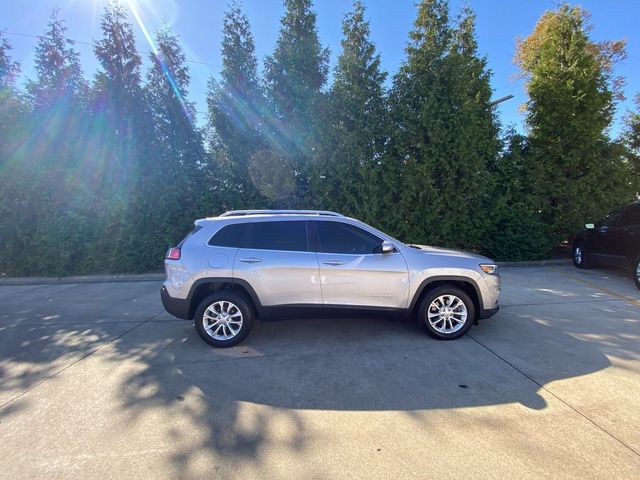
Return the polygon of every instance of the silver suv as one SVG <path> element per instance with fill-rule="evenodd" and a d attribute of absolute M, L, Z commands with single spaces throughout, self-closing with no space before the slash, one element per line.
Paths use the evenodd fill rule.
<path fill-rule="evenodd" d="M 231 347 L 247 336 L 256 317 L 264 319 L 287 316 L 351 316 L 358 311 L 396 313 L 415 317 L 430 335 L 439 339 L 453 339 L 464 335 L 479 318 L 487 318 L 497 312 L 500 283 L 496 265 L 488 258 L 464 252 L 417 245 L 407 245 L 359 221 L 333 212 L 298 210 L 244 210 L 227 212 L 217 217 L 197 220 L 195 229 L 177 246 L 169 249 L 165 261 L 166 279 L 160 292 L 164 308 L 175 317 L 194 320 L 197 331 L 204 341 L 216 347 Z"/>

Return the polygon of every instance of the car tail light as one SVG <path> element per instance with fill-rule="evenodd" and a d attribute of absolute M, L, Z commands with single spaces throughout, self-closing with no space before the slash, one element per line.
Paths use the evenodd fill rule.
<path fill-rule="evenodd" d="M 173 247 L 168 250 L 166 255 L 166 259 L 175 260 L 179 260 L 181 257 L 181 251 L 180 247 Z"/>

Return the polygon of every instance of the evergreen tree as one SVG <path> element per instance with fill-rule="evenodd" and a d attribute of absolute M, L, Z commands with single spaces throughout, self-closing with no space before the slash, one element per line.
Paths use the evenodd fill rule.
<path fill-rule="evenodd" d="M 326 113 L 323 143 L 316 168 L 312 186 L 316 202 L 320 207 L 332 209 L 373 221 L 375 217 L 374 171 L 384 149 L 387 136 L 387 116 L 384 83 L 387 74 L 380 69 L 380 57 L 376 53 L 374 44 L 369 39 L 369 22 L 364 19 L 365 9 L 361 1 L 355 1 L 353 12 L 346 15 L 343 21 L 342 51 L 339 56 L 329 98 L 329 107 Z"/>
<path fill-rule="evenodd" d="M 13 88 L 16 78 L 20 71 L 19 64 L 11 60 L 10 53 L 12 46 L 7 39 L 3 31 L 0 31 L 0 89 L 4 89 L 9 88 Z"/>
<path fill-rule="evenodd" d="M 63 20 L 59 18 L 59 10 L 55 9 L 51 14 L 47 29 L 40 38 L 35 49 L 35 69 L 37 76 L 36 80 L 28 82 L 27 87 L 32 102 L 36 109 L 40 107 L 51 107 L 54 103 L 59 104 L 72 98 L 78 98 L 86 94 L 87 84 L 83 76 L 78 52 L 73 48 L 73 42 L 65 37 L 66 26 Z"/>
<path fill-rule="evenodd" d="M 249 22 L 238 3 L 234 3 L 225 13 L 223 30 L 221 79 L 218 81 L 210 79 L 207 98 L 209 116 L 210 150 L 213 157 L 213 169 L 226 177 L 221 184 L 221 195 L 226 200 L 224 208 L 257 208 L 265 205 L 266 200 L 254 185 L 251 177 L 250 166 L 258 160 L 257 154 L 263 146 L 261 137 L 262 117 L 264 110 L 264 97 L 259 84 L 254 42 Z"/>
<path fill-rule="evenodd" d="M 506 130 L 503 152 L 488 166 L 492 180 L 485 211 L 491 221 L 487 228 L 483 245 L 486 253 L 496 260 L 530 260 L 547 258 L 550 249 L 548 225 L 543 224 L 535 209 L 535 202 L 531 201 L 533 187 L 530 176 L 527 170 L 531 153 L 527 137 L 517 133 L 513 127 Z"/>
<path fill-rule="evenodd" d="M 612 75 L 612 64 L 624 55 L 624 42 L 596 43 L 589 39 L 586 11 L 563 4 L 556 10 L 545 13 L 540 19 L 531 35 L 517 45 L 516 59 L 526 80 L 529 99 L 526 106 L 532 156 L 528 169 L 535 185 L 534 196 L 543 222 L 551 228 L 551 241 L 554 246 L 570 238 L 584 222 L 597 217 L 612 207 L 626 201 L 630 195 L 625 169 L 618 148 L 611 144 L 607 134 L 616 105 L 616 80 Z"/>
<path fill-rule="evenodd" d="M 195 125 L 195 106 L 187 100 L 190 78 L 185 56 L 178 39 L 168 28 L 164 26 L 155 36 L 156 53 L 150 53 L 151 67 L 148 74 L 145 92 L 154 128 L 154 166 L 146 175 L 146 182 L 154 198 L 154 206 L 151 212 L 151 228 L 147 230 L 146 240 L 149 244 L 148 249 L 159 259 L 164 250 L 189 230 L 194 218 L 203 216 L 216 210 L 216 205 L 212 204 L 211 190 L 203 180 L 202 169 L 206 161 L 202 135 Z"/>
<path fill-rule="evenodd" d="M 384 176 L 380 192 L 389 213 L 385 226 L 410 241 L 427 242 L 474 249 L 479 248 L 482 237 L 485 201 L 488 189 L 486 168 L 495 158 L 499 150 L 498 129 L 490 101 L 491 92 L 485 58 L 478 57 L 475 36 L 473 14 L 468 10 L 464 11 L 456 27 L 450 26 L 448 4 L 442 0 L 425 0 L 419 5 L 418 14 L 407 51 L 407 59 L 395 77 L 391 95 L 392 133 L 388 153 L 383 162 Z"/>
<path fill-rule="evenodd" d="M 28 214 L 26 204 L 28 199 L 24 192 L 29 191 L 29 170 L 21 160 L 18 147 L 25 141 L 24 122 L 26 107 L 15 89 L 15 81 L 20 71 L 19 64 L 12 60 L 10 53 L 12 46 L 6 38 L 4 32 L 0 30 L 0 176 L 2 183 L 0 190 L 0 256 L 0 273 L 8 273 L 21 272 L 20 265 L 25 257 L 19 253 L 30 251 L 24 248 L 28 235 L 24 230 L 24 219 Z"/>
<path fill-rule="evenodd" d="M 33 244 L 28 249 L 33 253 L 24 268 L 43 269 L 59 275 L 74 268 L 73 264 L 79 261 L 84 227 L 93 219 L 93 213 L 89 207 L 91 195 L 87 193 L 78 180 L 79 167 L 86 161 L 85 154 L 79 146 L 84 119 L 87 85 L 83 77 L 78 54 L 72 47 L 72 42 L 65 37 L 66 27 L 55 9 L 51 15 L 47 28 L 36 45 L 34 59 L 36 78 L 27 82 L 27 89 L 32 109 L 26 120 L 30 138 L 21 149 L 22 162 L 30 166 L 30 182 L 26 200 L 30 214 L 30 237 Z M 58 248 L 62 244 L 67 245 L 65 249 Z"/>
<path fill-rule="evenodd" d="M 108 4 L 101 19 L 102 38 L 94 44 L 94 51 L 101 67 L 95 78 L 92 95 L 92 117 L 90 134 L 95 145 L 92 154 L 95 184 L 98 194 L 97 211 L 106 216 L 100 221 L 104 231 L 97 232 L 93 244 L 96 249 L 105 249 L 108 254 L 96 256 L 104 262 L 94 268 L 104 270 L 118 268 L 133 271 L 145 268 L 149 253 L 141 249 L 138 242 L 144 233 L 153 204 L 153 192 L 145 174 L 154 169 L 153 128 L 149 121 L 151 114 L 144 99 L 141 84 L 141 58 L 137 51 L 132 26 L 128 23 L 126 9 L 117 2 Z"/>
<path fill-rule="evenodd" d="M 142 123 L 137 122 L 144 104 L 141 86 L 141 58 L 136 49 L 132 26 L 127 21 L 127 14 L 123 6 L 116 2 L 108 4 L 101 19 L 102 39 L 96 42 L 94 51 L 102 69 L 97 73 L 93 88 L 93 110 L 95 114 L 94 126 L 98 129 L 95 133 L 102 136 L 100 143 L 104 153 L 98 174 L 106 184 L 106 194 L 117 193 L 127 196 L 133 188 L 133 183 L 137 176 L 137 152 L 136 147 L 137 129 Z"/>
<path fill-rule="evenodd" d="M 635 191 L 636 196 L 640 195 L 640 93 L 634 99 L 636 110 L 628 112 L 625 118 L 625 127 L 622 139 L 626 149 L 626 155 L 628 166 L 632 173 L 631 184 L 632 191 Z"/>
<path fill-rule="evenodd" d="M 327 78 L 329 51 L 321 47 L 316 29 L 316 15 L 311 9 L 312 5 L 311 0 L 284 0 L 286 11 L 281 20 L 281 26 L 275 50 L 271 56 L 267 57 L 265 64 L 266 93 L 273 119 L 268 126 L 268 136 L 272 141 L 272 147 L 275 156 L 282 158 L 283 165 L 289 164 L 294 173 L 296 182 L 296 190 L 291 198 L 284 200 L 285 204 L 300 205 L 308 192 L 309 174 L 309 165 L 316 156 L 319 142 L 319 127 L 324 116 L 323 109 L 324 96 L 322 90 Z"/>

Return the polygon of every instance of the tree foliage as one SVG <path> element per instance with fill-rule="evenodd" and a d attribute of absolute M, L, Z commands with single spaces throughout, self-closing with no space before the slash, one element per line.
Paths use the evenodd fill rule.
<path fill-rule="evenodd" d="M 259 152 L 265 147 L 262 133 L 265 109 L 264 96 L 257 70 L 257 61 L 254 42 L 248 19 L 238 4 L 234 3 L 225 14 L 223 28 L 223 38 L 221 48 L 223 66 L 219 80 L 210 79 L 207 100 L 209 112 L 208 126 L 213 165 L 219 172 L 223 173 L 224 180 L 220 185 L 222 197 L 227 201 L 227 208 L 257 207 L 266 205 L 266 201 L 251 176 L 251 165 L 258 161 Z"/>
<path fill-rule="evenodd" d="M 148 72 L 144 93 L 152 121 L 153 130 L 152 151 L 154 155 L 146 172 L 144 195 L 149 201 L 145 203 L 145 213 L 149 215 L 145 223 L 144 242 L 145 257 L 148 264 L 147 269 L 152 267 L 163 254 L 165 246 L 188 230 L 193 218 L 206 215 L 208 204 L 216 204 L 216 193 L 203 174 L 207 160 L 201 131 L 195 126 L 196 113 L 195 106 L 187 100 L 190 78 L 185 55 L 177 37 L 165 25 L 155 36 L 155 52 L 150 53 L 150 68 Z"/>
<path fill-rule="evenodd" d="M 312 10 L 311 0 L 284 0 L 286 10 L 281 22 L 279 35 L 274 52 L 265 60 L 265 79 L 266 95 L 269 109 L 264 132 L 270 143 L 270 157 L 279 159 L 279 169 L 292 171 L 295 181 L 296 187 L 289 197 L 277 199 L 285 204 L 294 206 L 302 204 L 308 192 L 310 163 L 315 159 L 320 139 L 320 121 L 324 116 L 324 106 L 325 96 L 322 90 L 327 80 L 329 55 L 328 49 L 323 49 L 318 38 L 316 23 L 316 15 Z"/>
<path fill-rule="evenodd" d="M 487 217 L 484 208 L 488 182 L 487 165 L 494 161 L 499 149 L 498 128 L 490 102 L 491 91 L 485 59 L 478 55 L 474 29 L 474 15 L 466 8 L 455 24 L 450 23 L 448 4 L 440 0 L 425 0 L 420 5 L 407 53 L 407 59 L 395 77 L 390 99 L 392 130 L 390 145 L 384 160 L 385 187 L 382 194 L 389 214 L 385 216 L 390 228 L 409 240 L 435 243 L 476 249 L 480 246 L 481 236 Z"/>
<path fill-rule="evenodd" d="M 531 35 L 517 44 L 516 59 L 526 80 L 529 97 L 526 109 L 531 155 L 527 168 L 535 182 L 532 195 L 543 222 L 551 228 L 550 245 L 555 245 L 571 237 L 585 220 L 595 218 L 614 206 L 630 199 L 627 171 L 616 146 L 612 144 L 607 134 L 615 108 L 620 82 L 612 75 L 614 63 L 624 56 L 624 41 L 596 43 L 589 38 L 588 14 L 580 8 L 563 4 L 557 10 L 546 12 L 540 19 Z"/>
<path fill-rule="evenodd" d="M 616 61 L 624 56 L 623 42 L 593 42 L 585 10 L 564 4 L 543 15 L 531 35 L 517 44 L 516 59 L 527 82 L 526 135 L 509 128 L 502 132 L 491 101 L 491 74 L 477 44 L 474 12 L 467 7 L 452 16 L 447 0 L 420 0 L 404 61 L 389 84 L 371 36 L 363 2 L 357 0 L 343 20 L 341 48 L 329 79 L 329 51 L 321 46 L 311 0 L 286 0 L 277 43 L 260 73 L 250 23 L 237 2 L 228 7 L 223 20 L 222 69 L 208 84 L 206 128 L 197 128 L 195 105 L 189 101 L 190 74 L 181 40 L 166 26 L 155 33 L 146 60 L 138 52 L 126 5 L 108 3 L 101 18 L 101 37 L 93 44 L 99 72 L 89 82 L 83 75 L 79 56 L 67 35 L 64 21 L 55 10 L 34 51 L 34 77 L 17 86 L 19 66 L 11 57 L 11 46 L 0 30 L 0 239 L 0 274 L 16 275 L 143 271 L 161 269 L 162 253 L 189 230 L 194 219 L 234 208 L 313 207 L 340 211 L 373 224 L 406 241 L 472 249 L 504 261 L 545 258 L 581 224 L 632 198 L 640 187 L 640 98 L 635 111 L 627 113 L 623 135 L 613 142 L 609 131 L 623 82 L 613 74 Z"/>
<path fill-rule="evenodd" d="M 338 58 L 332 87 L 329 93 L 324 125 L 322 132 L 323 137 L 314 171 L 312 188 L 315 204 L 324 208 L 339 210 L 347 214 L 358 215 L 365 219 L 374 220 L 377 205 L 372 199 L 375 195 L 375 178 L 377 167 L 386 145 L 388 116 L 384 83 L 387 75 L 381 68 L 379 55 L 370 39 L 369 22 L 365 20 L 365 9 L 362 2 L 356 1 L 352 12 L 345 16 L 342 27 L 343 31 L 342 50 Z"/>
<path fill-rule="evenodd" d="M 626 160 L 632 173 L 631 189 L 635 191 L 636 196 L 640 195 L 640 93 L 634 99 L 635 107 L 635 111 L 629 111 L 625 117 L 625 129 L 623 133 L 622 140 L 626 148 Z"/>

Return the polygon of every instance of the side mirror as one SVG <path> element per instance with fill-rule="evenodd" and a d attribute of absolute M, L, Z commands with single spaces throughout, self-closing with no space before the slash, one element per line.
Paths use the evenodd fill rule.
<path fill-rule="evenodd" d="M 585 226 L 586 229 L 591 230 L 595 228 L 595 225 L 592 223 L 586 223 Z"/>
<path fill-rule="evenodd" d="M 382 254 L 386 254 L 393 253 L 394 249 L 394 247 L 392 243 L 387 241 L 383 241 L 380 249 Z"/>

